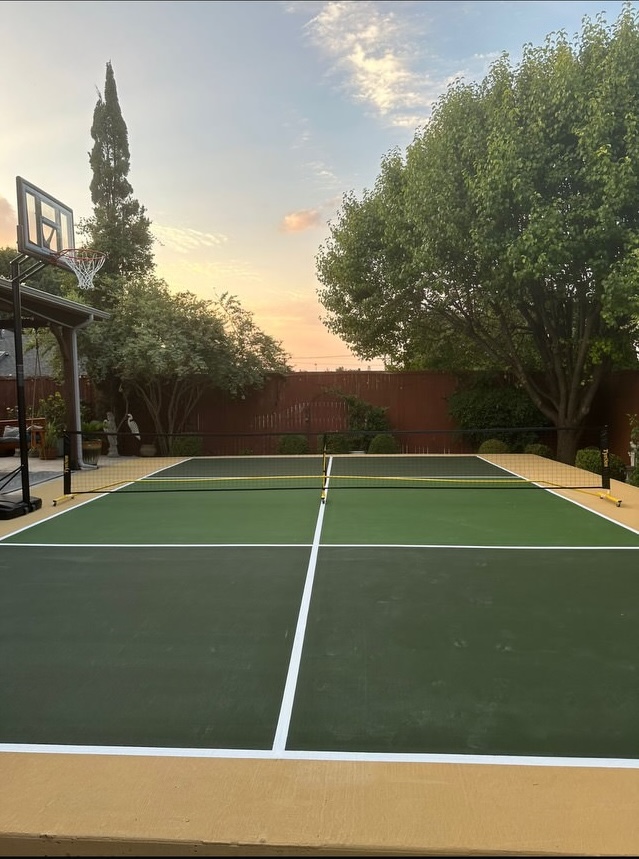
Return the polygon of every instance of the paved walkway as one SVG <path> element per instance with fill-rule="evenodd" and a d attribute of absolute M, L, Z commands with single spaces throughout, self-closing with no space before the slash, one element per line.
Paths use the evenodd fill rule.
<path fill-rule="evenodd" d="M 31 486 L 62 476 L 64 461 L 62 456 L 51 460 L 44 460 L 36 456 L 28 456 L 29 480 Z M 20 468 L 21 460 L 18 450 L 12 457 L 0 457 L 0 496 L 21 489 L 22 481 Z"/>
<path fill-rule="evenodd" d="M 54 459 L 43 460 L 37 456 L 28 456 L 30 486 L 34 486 L 63 476 L 64 464 L 64 458 L 60 456 Z M 22 486 L 22 478 L 20 468 L 21 464 L 20 453 L 16 451 L 13 457 L 0 457 L 0 496 L 6 495 L 20 491 Z M 113 464 L 118 461 L 119 457 L 112 458 L 105 455 L 100 457 L 99 464 L 102 467 Z M 135 457 L 128 457 L 129 461 Z"/>

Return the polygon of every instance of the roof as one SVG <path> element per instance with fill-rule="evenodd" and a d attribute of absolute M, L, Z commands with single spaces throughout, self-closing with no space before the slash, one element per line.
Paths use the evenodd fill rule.
<path fill-rule="evenodd" d="M 94 321 L 109 319 L 110 313 L 21 284 L 20 289 L 20 299 L 22 314 L 22 326 L 29 334 L 23 334 L 23 363 L 25 378 L 53 375 L 53 369 L 46 354 L 40 354 L 33 346 L 33 338 L 29 323 L 35 321 L 42 327 L 52 323 L 70 329 L 82 328 Z M 15 377 L 15 339 L 13 327 L 14 308 L 12 283 L 4 278 L 0 277 L 0 378 Z"/>
<path fill-rule="evenodd" d="M 31 317 L 45 324 L 48 322 L 72 329 L 81 328 L 96 320 L 105 320 L 110 317 L 110 313 L 21 284 L 20 289 L 21 307 L 23 317 Z M 0 277 L 0 314 L 10 313 L 13 317 L 13 287 L 11 281 Z M 13 327 L 5 323 L 4 328 Z"/>

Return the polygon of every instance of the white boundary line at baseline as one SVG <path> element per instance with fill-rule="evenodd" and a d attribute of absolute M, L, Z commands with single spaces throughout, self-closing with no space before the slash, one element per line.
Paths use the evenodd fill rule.
<path fill-rule="evenodd" d="M 357 543 L 323 543 L 319 542 L 316 547 L 321 550 L 335 548 L 372 549 L 434 549 L 457 550 L 501 550 L 530 551 L 615 551 L 627 550 L 634 551 L 639 549 L 639 544 L 626 546 L 610 545 L 533 545 L 458 544 L 427 544 Z M 124 543 L 120 544 L 108 543 L 9 543 L 4 544 L 16 548 L 31 548 L 64 549 L 75 548 L 126 549 L 130 548 L 169 549 L 238 548 L 305 548 L 314 547 L 316 543 L 143 543 Z"/>
<path fill-rule="evenodd" d="M 474 755 L 452 754 L 350 752 L 291 751 L 283 749 L 262 750 L 248 749 L 213 749 L 158 747 L 23 744 L 1 743 L 0 753 L 57 754 L 162 757 L 184 758 L 322 761 L 377 763 L 408 763 L 555 767 L 615 769 L 639 769 L 639 759 L 500 755 Z"/>

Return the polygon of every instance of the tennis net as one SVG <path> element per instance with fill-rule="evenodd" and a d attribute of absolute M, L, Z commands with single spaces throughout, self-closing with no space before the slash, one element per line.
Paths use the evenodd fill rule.
<path fill-rule="evenodd" d="M 481 488 L 519 489 L 524 488 L 609 488 L 605 449 L 600 448 L 602 466 L 600 474 L 557 462 L 547 442 L 537 442 L 533 452 L 479 453 L 476 439 L 469 439 L 466 433 L 434 433 L 430 430 L 407 433 L 384 434 L 384 444 L 374 444 L 374 434 L 361 433 L 346 443 L 358 446 L 349 452 L 343 452 L 344 434 L 324 434 L 313 436 L 298 434 L 248 434 L 233 437 L 216 435 L 154 437 L 153 442 L 132 452 L 120 453 L 130 442 L 130 438 L 109 446 L 104 438 L 102 449 L 94 464 L 71 469 L 70 446 L 76 441 L 70 433 L 65 439 L 64 493 L 68 495 L 84 493 L 221 490 L 316 489 L 323 493 L 330 489 L 424 489 Z M 297 446 L 301 453 L 277 453 L 283 449 L 293 449 Z M 373 453 L 390 445 L 395 453 Z"/>

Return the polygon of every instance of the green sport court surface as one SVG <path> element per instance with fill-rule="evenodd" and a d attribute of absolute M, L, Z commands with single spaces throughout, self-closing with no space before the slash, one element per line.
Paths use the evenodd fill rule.
<path fill-rule="evenodd" d="M 131 483 L 10 534 L 0 542 L 2 638 L 0 668 L 4 702 L 0 716 L 0 750 L 219 757 L 507 763 L 639 767 L 638 614 L 636 602 L 639 532 L 476 457 L 377 457 L 358 474 L 360 458 L 336 457 L 329 462 L 325 504 L 319 486 L 291 471 L 287 458 L 243 457 L 239 483 L 227 458 L 183 462 Z M 157 491 L 173 488 L 208 488 L 219 474 L 221 491 Z M 316 476 L 314 457 L 306 457 L 303 472 Z M 402 464 L 402 480 L 383 479 Z"/>

